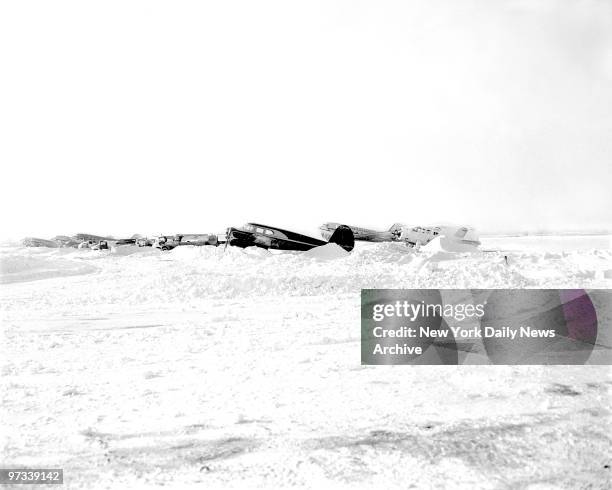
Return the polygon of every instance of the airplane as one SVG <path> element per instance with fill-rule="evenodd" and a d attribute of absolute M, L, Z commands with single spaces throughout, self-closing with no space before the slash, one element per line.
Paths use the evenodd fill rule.
<path fill-rule="evenodd" d="M 179 246 L 184 246 L 188 245 L 201 246 L 210 245 L 215 246 L 219 246 L 219 240 L 217 234 L 179 234 L 172 236 L 161 236 L 157 237 L 152 245 L 154 247 L 165 251 L 170 250 Z"/>
<path fill-rule="evenodd" d="M 439 236 L 441 246 L 444 250 L 458 252 L 474 251 L 480 244 L 475 230 L 469 227 L 445 226 L 436 226 L 430 227 L 418 226 L 410 227 L 396 222 L 388 231 L 379 231 L 357 227 L 349 225 L 355 236 L 356 240 L 375 242 L 404 242 L 408 246 L 416 249 L 428 244 Z M 337 223 L 325 223 L 320 228 L 322 236 L 326 238 L 332 234 L 338 225 Z"/>
<path fill-rule="evenodd" d="M 136 243 L 136 238 L 127 238 L 125 239 L 120 239 L 116 240 L 115 245 L 119 246 L 122 245 L 135 245 Z"/>
<path fill-rule="evenodd" d="M 404 225 L 396 223 L 386 231 L 377 231 L 360 227 L 353 226 L 349 226 L 353 233 L 355 240 L 378 242 L 399 241 L 401 236 L 401 232 Z M 320 228 L 322 237 L 325 239 L 329 239 L 340 224 L 338 223 L 325 223 Z"/>
<path fill-rule="evenodd" d="M 96 243 L 101 241 L 103 240 L 112 241 L 116 240 L 112 237 L 108 237 L 89 234 L 80 233 L 75 235 L 71 238 L 73 238 L 82 242 L 86 242 L 91 241 Z"/>
<path fill-rule="evenodd" d="M 29 237 L 22 240 L 23 245 L 30 247 L 47 247 L 51 248 L 70 247 L 76 247 L 81 242 L 71 237 L 59 235 L 51 239 L 44 239 L 32 237 Z"/>
<path fill-rule="evenodd" d="M 80 242 L 80 241 L 76 239 L 73 237 L 61 235 L 58 235 L 51 239 L 52 240 L 58 243 L 59 243 L 60 247 L 71 247 L 76 248 Z"/>
<path fill-rule="evenodd" d="M 92 250 L 108 250 L 110 249 L 109 242 L 106 240 L 102 240 L 90 246 L 91 251 Z"/>
<path fill-rule="evenodd" d="M 338 225 L 330 235 L 327 242 L 322 240 L 279 228 L 255 223 L 248 223 L 239 228 L 230 227 L 227 231 L 226 246 L 229 245 L 245 248 L 250 246 L 254 246 L 266 249 L 301 251 L 306 251 L 316 247 L 322 246 L 328 243 L 334 243 L 338 245 L 348 252 L 353 251 L 355 238 L 352 229 L 344 225 Z"/>
<path fill-rule="evenodd" d="M 154 245 L 156 239 L 144 237 L 141 237 L 136 239 L 135 244 L 139 247 L 149 247 Z"/>
<path fill-rule="evenodd" d="M 22 240 L 22 244 L 27 247 L 41 247 L 56 248 L 60 247 L 60 243 L 54 240 L 50 240 L 32 237 L 27 237 Z"/>

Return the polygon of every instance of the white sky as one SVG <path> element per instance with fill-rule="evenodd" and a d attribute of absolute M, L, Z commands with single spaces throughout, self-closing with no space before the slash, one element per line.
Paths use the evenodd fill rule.
<path fill-rule="evenodd" d="M 468 223 L 485 230 L 610 228 L 612 224 L 612 1 L 389 1 L 167 2 L 122 0 L 115 2 L 2 2 L 0 9 L 0 139 L 2 234 L 7 237 L 40 236 L 79 232 L 126 234 L 222 231 L 227 226 L 254 220 L 309 232 L 325 220 L 388 228 L 391 224 Z"/>

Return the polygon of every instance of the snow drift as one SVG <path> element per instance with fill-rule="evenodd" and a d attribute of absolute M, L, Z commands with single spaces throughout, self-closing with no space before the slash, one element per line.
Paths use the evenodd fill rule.
<path fill-rule="evenodd" d="M 64 467 L 69 488 L 221 488 L 234 487 L 281 488 L 292 486 L 403 488 L 407 486 L 478 488 L 523 488 L 526 482 L 545 482 L 556 488 L 605 488 L 609 482 L 606 455 L 609 448 L 609 366 L 459 366 L 360 366 L 360 288 L 519 288 L 523 287 L 580 288 L 612 286 L 610 248 L 589 240 L 570 246 L 557 236 L 525 246 L 517 239 L 500 239 L 482 246 L 505 251 L 456 254 L 423 248 L 416 253 L 397 243 L 361 244 L 349 255 L 327 245 L 307 253 L 276 253 L 227 247 L 180 247 L 165 253 L 150 248 L 106 250 L 0 248 L 3 341 L 0 345 L 3 362 L 3 457 L 14 466 Z"/>

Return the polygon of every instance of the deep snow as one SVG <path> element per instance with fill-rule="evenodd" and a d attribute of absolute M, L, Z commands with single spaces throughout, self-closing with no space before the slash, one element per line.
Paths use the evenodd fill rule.
<path fill-rule="evenodd" d="M 3 380 L 2 439 L 4 466 L 64 467 L 66 488 L 172 486 L 229 486 L 352 485 L 391 488 L 607 488 L 610 482 L 610 405 L 611 372 L 608 366 L 505 367 L 501 366 L 360 366 L 360 289 L 374 287 L 489 288 L 603 288 L 612 286 L 610 237 L 483 238 L 483 248 L 496 251 L 457 255 L 425 247 L 415 254 L 400 244 L 359 244 L 351 255 L 332 245 L 306 253 L 273 253 L 258 249 L 183 247 L 168 252 L 130 247 L 109 251 L 0 247 Z"/>

